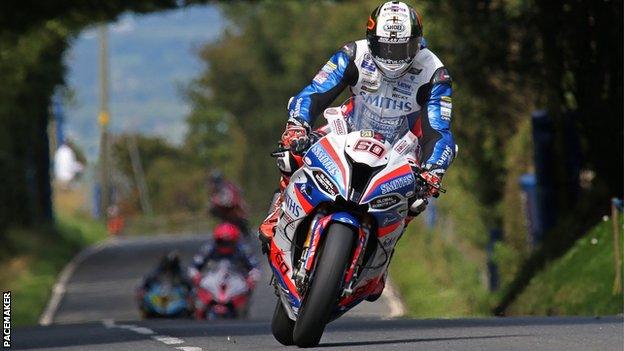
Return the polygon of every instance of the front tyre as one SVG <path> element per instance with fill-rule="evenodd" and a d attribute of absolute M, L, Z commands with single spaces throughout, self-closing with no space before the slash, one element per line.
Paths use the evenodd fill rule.
<path fill-rule="evenodd" d="M 294 327 L 293 336 L 294 343 L 301 347 L 311 347 L 318 344 L 324 331 L 326 324 L 338 301 L 346 268 L 350 258 L 355 236 L 351 227 L 340 223 L 331 223 L 324 241 L 324 245 L 317 262 L 316 269 Z"/>
<path fill-rule="evenodd" d="M 288 346 L 294 344 L 293 337 L 293 331 L 295 322 L 290 319 L 280 299 L 278 299 L 273 316 L 272 321 L 272 333 L 277 341 L 284 345 Z"/>

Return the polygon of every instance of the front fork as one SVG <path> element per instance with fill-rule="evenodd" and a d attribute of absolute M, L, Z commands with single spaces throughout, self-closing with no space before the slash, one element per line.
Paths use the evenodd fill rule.
<path fill-rule="evenodd" d="M 345 224 L 357 230 L 358 236 L 356 246 L 353 252 L 344 280 L 344 289 L 341 296 L 347 296 L 353 293 L 353 288 L 356 282 L 362 264 L 366 243 L 371 231 L 371 225 L 365 221 L 364 224 L 347 212 L 341 212 L 333 213 L 328 215 L 321 212 L 316 214 L 311 224 L 306 237 L 301 255 L 296 267 L 294 279 L 301 296 L 303 296 L 313 271 L 320 242 L 330 224 L 336 222 Z"/>
<path fill-rule="evenodd" d="M 351 295 L 361 269 L 363 262 L 365 247 L 369 237 L 372 228 L 368 224 L 364 224 L 358 228 L 358 240 L 348 269 L 345 276 L 345 287 L 342 294 L 343 297 Z"/>

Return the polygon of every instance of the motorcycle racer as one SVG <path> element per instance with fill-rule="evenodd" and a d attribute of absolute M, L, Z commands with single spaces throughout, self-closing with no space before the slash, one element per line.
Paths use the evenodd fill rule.
<path fill-rule="evenodd" d="M 189 275 L 193 281 L 197 284 L 201 278 L 201 270 L 211 262 L 226 259 L 231 261 L 234 265 L 244 269 L 247 276 L 247 283 L 252 289 L 260 278 L 260 273 L 257 260 L 240 241 L 241 233 L 240 229 L 234 224 L 225 222 L 220 224 L 214 229 L 213 240 L 201 248 L 199 253 L 194 256 L 193 261 L 189 270 Z"/>
<path fill-rule="evenodd" d="M 435 54 L 427 48 L 422 32 L 422 24 L 419 14 L 410 6 L 400 1 L 389 1 L 377 7 L 368 19 L 366 39 L 348 43 L 331 57 L 307 86 L 288 102 L 289 117 L 281 141 L 281 146 L 290 152 L 277 153 L 277 162 L 282 174 L 280 181 L 280 190 L 275 196 L 267 217 L 259 228 L 259 237 L 266 249 L 273 236 L 274 229 L 279 217 L 283 190 L 288 184 L 289 178 L 302 164 L 302 155 L 312 144 L 326 133 L 325 127 L 315 131 L 311 131 L 317 116 L 333 102 L 343 90 L 348 88 L 352 96 L 362 97 L 366 103 L 382 109 L 390 116 L 406 116 L 411 132 L 418 138 L 420 147 L 409 162 L 421 183 L 423 191 L 411 198 L 409 216 L 413 218 L 424 210 L 427 204 L 427 198 L 438 196 L 442 177 L 456 155 L 456 148 L 450 128 L 452 112 L 452 82 L 450 74 Z"/>
<path fill-rule="evenodd" d="M 210 202 L 210 207 L 209 212 L 221 221 L 235 224 L 245 236 L 249 235 L 247 215 L 247 206 L 241 195 L 240 189 L 233 183 L 225 179 L 220 170 L 213 170 L 210 174 L 209 180 Z"/>

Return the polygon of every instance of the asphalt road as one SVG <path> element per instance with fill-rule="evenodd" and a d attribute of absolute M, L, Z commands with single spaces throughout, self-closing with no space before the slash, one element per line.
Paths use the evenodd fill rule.
<path fill-rule="evenodd" d="M 275 302 L 275 296 L 268 284 L 260 284 L 254 294 L 248 320 L 213 322 L 186 320 L 140 320 L 133 293 L 142 276 L 154 266 L 160 257 L 173 248 L 177 249 L 187 261 L 207 238 L 199 236 L 161 236 L 114 241 L 94 251 L 77 266 L 67 282 L 64 294 L 53 316 L 53 325 L 16 328 L 13 333 L 13 349 L 20 350 L 170 350 L 189 351 L 212 350 L 258 350 L 287 349 L 276 342 L 270 332 L 270 320 Z M 580 317 L 559 318 L 555 317 L 465 319 L 441 320 L 387 319 L 390 308 L 387 297 L 375 303 L 363 303 L 355 310 L 328 326 L 318 349 L 355 350 L 383 349 L 404 350 L 624 350 L 624 320 L 621 316 L 600 318 Z M 264 266 L 264 281 L 268 283 L 269 269 Z"/>

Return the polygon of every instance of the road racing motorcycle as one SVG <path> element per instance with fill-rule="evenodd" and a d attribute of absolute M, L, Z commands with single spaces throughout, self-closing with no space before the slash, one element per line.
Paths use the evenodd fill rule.
<path fill-rule="evenodd" d="M 251 289 L 243 273 L 233 264 L 227 259 L 221 259 L 202 277 L 196 289 L 195 304 L 195 315 L 196 319 L 206 319 L 210 320 L 245 317 L 247 313 L 248 301 L 251 294 Z"/>
<path fill-rule="evenodd" d="M 303 166 L 293 174 L 285 191 L 282 209 L 269 250 L 269 259 L 273 274 L 272 282 L 279 298 L 273 315 L 272 326 L 273 335 L 281 344 L 308 347 L 318 344 L 326 325 L 366 299 L 373 300 L 379 296 L 372 296 L 379 283 L 383 282 L 396 243 L 404 231 L 408 209 L 408 200 L 414 196 L 419 188 L 411 166 L 415 164 L 413 157 L 418 150 L 418 139 L 410 130 L 405 116 L 367 102 L 364 97 L 354 97 L 340 107 L 329 108 L 323 112 L 331 131 L 313 144 L 303 156 Z"/>

